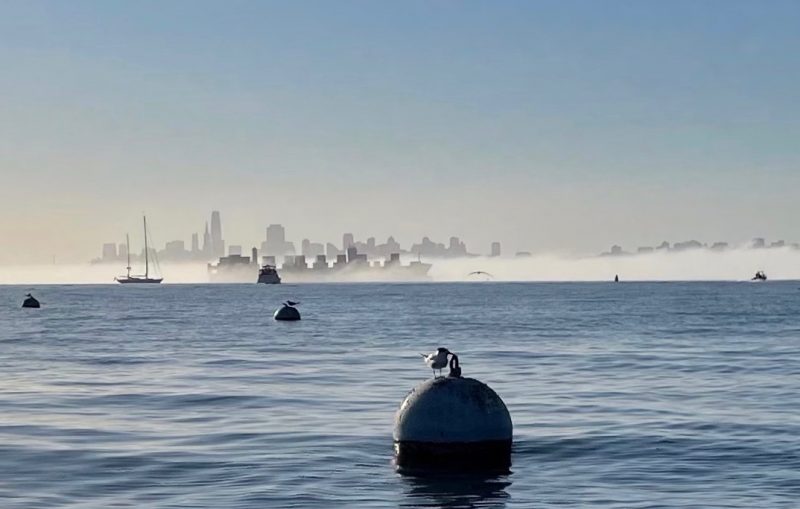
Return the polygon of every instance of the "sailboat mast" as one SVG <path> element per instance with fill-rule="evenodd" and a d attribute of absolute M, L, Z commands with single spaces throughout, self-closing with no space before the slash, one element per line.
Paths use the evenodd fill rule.
<path fill-rule="evenodd" d="M 145 269 L 145 278 L 148 278 L 149 267 L 148 254 L 147 231 L 146 222 L 146 216 L 143 216 L 144 230 L 145 257 L 146 268 Z"/>
<path fill-rule="evenodd" d="M 130 249 L 129 236 L 130 235 L 126 234 L 126 243 L 127 247 L 126 251 L 127 255 L 127 277 L 130 278 L 131 265 L 130 262 Z"/>

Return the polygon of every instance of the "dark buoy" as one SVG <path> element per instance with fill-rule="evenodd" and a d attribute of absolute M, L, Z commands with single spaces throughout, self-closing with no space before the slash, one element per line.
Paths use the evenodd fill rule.
<path fill-rule="evenodd" d="M 40 302 L 29 293 L 30 294 L 26 294 L 26 298 L 23 302 L 22 307 L 25 308 L 40 308 Z"/>
<path fill-rule="evenodd" d="M 285 301 L 282 307 L 275 311 L 274 316 L 274 320 L 287 321 L 296 321 L 301 319 L 300 313 L 295 306 L 300 303 L 289 300 Z"/>
<path fill-rule="evenodd" d="M 619 282 L 619 276 L 617 275 L 615 275 L 614 280 L 614 282 Z"/>
<path fill-rule="evenodd" d="M 430 379 L 417 386 L 405 398 L 396 414 L 393 435 L 397 466 L 402 471 L 434 471 L 507 472 L 511 464 L 511 453 L 513 426 L 507 407 L 499 396 L 486 384 L 471 378 L 462 378 L 458 357 L 454 355 L 450 360 L 450 372 L 448 376 Z"/>

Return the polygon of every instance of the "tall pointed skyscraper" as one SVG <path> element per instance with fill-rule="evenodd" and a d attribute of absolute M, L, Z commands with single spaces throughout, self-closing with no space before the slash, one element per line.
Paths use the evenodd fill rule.
<path fill-rule="evenodd" d="M 213 249 L 211 241 L 211 237 L 209 231 L 209 226 L 207 221 L 205 227 L 203 238 L 203 247 L 202 252 L 207 258 L 211 258 L 213 255 Z"/>
<path fill-rule="evenodd" d="M 215 258 L 224 256 L 225 248 L 223 238 L 222 240 L 220 212 L 218 211 L 212 211 L 211 220 L 211 237 L 212 253 Z"/>

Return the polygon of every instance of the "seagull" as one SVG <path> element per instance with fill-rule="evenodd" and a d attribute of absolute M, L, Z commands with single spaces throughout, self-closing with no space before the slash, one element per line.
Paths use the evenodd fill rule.
<path fill-rule="evenodd" d="M 301 302 L 297 301 L 288 300 L 283 304 L 290 307 L 293 307 L 299 304 Z"/>
<path fill-rule="evenodd" d="M 424 358 L 424 362 L 434 371 L 434 377 L 436 377 L 436 370 L 439 370 L 439 374 L 441 375 L 441 370 L 448 365 L 448 355 L 452 354 L 447 348 L 439 347 L 435 353 L 427 354 L 419 354 Z"/>

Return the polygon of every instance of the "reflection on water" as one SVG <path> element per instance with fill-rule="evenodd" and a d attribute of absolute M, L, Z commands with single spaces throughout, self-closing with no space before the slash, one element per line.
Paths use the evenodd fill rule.
<path fill-rule="evenodd" d="M 400 507 L 473 508 L 504 508 L 509 497 L 507 490 L 511 483 L 508 475 L 462 474 L 433 474 L 422 476 L 402 475 L 404 500 L 400 502 Z"/>

